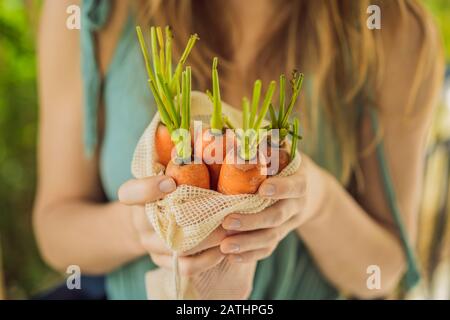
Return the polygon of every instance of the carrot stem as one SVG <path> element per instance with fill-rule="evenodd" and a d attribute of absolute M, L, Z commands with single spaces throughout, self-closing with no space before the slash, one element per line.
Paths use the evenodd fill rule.
<path fill-rule="evenodd" d="M 177 81 L 179 81 L 180 76 L 185 63 L 190 53 L 196 42 L 199 38 L 197 34 L 195 34 L 190 36 L 188 43 L 176 67 L 174 75 L 172 79 L 172 84 L 171 82 L 170 87 L 171 87 L 173 91 Z"/>
<path fill-rule="evenodd" d="M 158 54 L 158 47 L 156 29 L 155 27 L 151 27 L 151 43 L 152 59 L 153 63 L 154 73 L 156 75 L 161 72 L 160 60 Z M 159 79 L 156 78 L 156 82 L 158 89 L 160 86 Z"/>
<path fill-rule="evenodd" d="M 274 108 L 272 104 L 270 104 L 269 107 L 269 112 L 271 120 L 272 125 L 271 126 L 272 128 L 277 126 L 278 121 L 277 118 Z"/>
<path fill-rule="evenodd" d="M 245 96 L 242 101 L 243 109 L 243 128 L 244 130 L 248 130 L 249 128 L 249 102 L 247 98 Z"/>
<path fill-rule="evenodd" d="M 293 122 L 293 131 L 291 149 L 291 150 L 290 154 L 291 162 L 295 157 L 297 150 L 297 145 L 299 137 L 299 122 L 298 118 L 295 118 Z"/>
<path fill-rule="evenodd" d="M 212 94 L 213 100 L 213 106 L 214 106 L 210 124 L 212 130 L 222 132 L 223 128 L 222 108 L 219 79 L 217 66 L 218 64 L 218 59 L 216 56 L 213 60 L 212 73 L 213 90 Z"/>
<path fill-rule="evenodd" d="M 280 99 L 279 103 L 280 103 L 279 109 L 278 120 L 278 125 L 281 126 L 282 120 L 284 116 L 285 108 L 285 96 L 286 98 L 285 86 L 286 78 L 284 74 L 283 73 L 280 77 L 280 89 L 279 87 L 280 93 Z"/>
<path fill-rule="evenodd" d="M 137 25 L 136 30 L 141 49 L 144 59 L 147 72 L 149 79 L 153 81 L 154 82 L 156 82 L 155 76 L 151 68 L 149 55 L 148 54 L 148 49 L 143 36 L 141 28 Z"/>
<path fill-rule="evenodd" d="M 214 98 L 213 95 L 210 90 L 207 89 L 206 91 L 206 95 L 207 95 L 211 102 L 214 102 Z"/>
<path fill-rule="evenodd" d="M 192 154 L 190 136 L 189 130 L 190 126 L 190 101 L 191 79 L 191 70 L 188 66 L 185 71 L 183 71 L 181 76 L 182 86 L 182 99 L 181 122 L 180 129 L 182 129 L 177 135 L 172 137 L 174 141 L 176 148 L 177 154 L 177 158 L 182 162 L 186 160 L 190 160 Z"/>
<path fill-rule="evenodd" d="M 188 113 L 187 111 L 188 120 L 186 130 L 189 130 L 190 126 L 191 118 L 191 100 L 192 82 L 192 76 L 191 67 L 187 66 L 189 67 L 186 67 L 187 79 L 187 84 L 188 88 L 187 93 L 187 107 Z"/>
<path fill-rule="evenodd" d="M 224 120 L 225 125 L 230 129 L 234 130 L 235 128 L 235 127 L 231 122 L 229 118 L 225 116 L 223 120 Z"/>
<path fill-rule="evenodd" d="M 151 90 L 154 96 L 158 111 L 160 115 L 162 121 L 169 131 L 171 133 L 173 130 L 173 125 L 170 117 L 169 114 L 168 114 L 156 87 L 156 85 L 153 81 L 149 79 L 148 82 Z"/>
<path fill-rule="evenodd" d="M 293 87 L 293 93 L 290 100 L 289 104 L 285 113 L 283 116 L 282 121 L 280 127 L 285 127 L 287 124 L 290 115 L 296 102 L 298 97 L 301 90 L 302 85 L 304 77 L 304 76 L 305 75 L 301 74 L 298 76 L 294 76 Z"/>
<path fill-rule="evenodd" d="M 181 128 L 186 128 L 187 124 L 187 103 L 188 105 L 187 92 L 188 88 L 187 83 L 186 72 L 183 72 L 182 75 L 182 95 L 183 99 L 182 104 L 182 119 Z"/>
<path fill-rule="evenodd" d="M 256 117 L 257 111 L 259 104 L 261 92 L 262 83 L 261 80 L 256 80 L 254 84 L 252 96 L 252 102 L 250 116 L 249 122 L 250 120 L 250 126 L 253 126 Z"/>
<path fill-rule="evenodd" d="M 176 108 L 177 114 L 180 114 L 182 109 L 182 102 L 181 87 L 179 81 L 176 86 L 176 92 L 177 90 L 176 97 L 177 97 L 176 102 Z"/>
<path fill-rule="evenodd" d="M 160 50 L 159 53 L 160 63 L 161 71 L 160 69 L 161 74 L 165 77 L 167 76 L 166 72 L 165 53 L 165 44 L 163 35 L 161 27 L 158 27 L 156 28 L 157 38 Z"/>
<path fill-rule="evenodd" d="M 165 58 L 166 64 L 165 73 L 167 80 L 168 83 L 171 83 L 172 79 L 172 39 L 173 37 L 170 26 L 166 26 L 165 31 L 165 38 L 166 42 L 165 47 Z"/>
<path fill-rule="evenodd" d="M 249 137 L 250 122 L 249 124 L 250 118 L 250 108 L 249 101 L 245 96 L 242 101 L 243 115 L 243 130 L 242 135 L 244 135 L 239 138 L 240 143 L 239 154 L 240 157 L 245 160 L 249 160 L 251 158 L 250 151 L 251 150 Z"/>
<path fill-rule="evenodd" d="M 163 100 L 164 101 L 166 102 L 166 108 L 170 117 L 171 118 L 174 125 L 174 127 L 179 127 L 180 123 L 179 115 L 177 114 L 174 103 L 174 98 L 171 93 L 166 82 L 164 80 L 163 76 L 159 73 L 158 72 L 157 76 L 160 82 L 161 87 L 163 92 L 165 96 Z"/>
<path fill-rule="evenodd" d="M 258 130 L 260 127 L 263 120 L 266 115 L 273 96 L 276 87 L 276 83 L 275 81 L 271 81 L 271 82 L 265 96 L 261 110 L 255 123 L 253 126 L 253 130 Z"/>

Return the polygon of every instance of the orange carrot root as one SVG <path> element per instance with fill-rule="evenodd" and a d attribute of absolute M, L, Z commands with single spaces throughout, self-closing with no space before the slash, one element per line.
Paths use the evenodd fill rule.
<path fill-rule="evenodd" d="M 202 158 L 205 163 L 208 167 L 210 175 L 210 182 L 212 190 L 217 190 L 217 186 L 221 168 L 224 159 L 227 153 L 233 146 L 233 139 L 227 139 L 227 136 L 224 134 L 216 134 L 212 133 L 210 129 L 205 129 L 200 136 L 197 137 L 195 153 L 196 157 Z M 221 148 L 222 148 L 222 152 L 221 156 L 215 152 Z"/>
<path fill-rule="evenodd" d="M 185 164 L 176 164 L 173 160 L 168 163 L 166 169 L 165 174 L 173 178 L 178 186 L 181 185 L 188 185 L 206 189 L 210 189 L 210 179 L 208 169 L 206 165 L 202 163 L 198 164 L 193 163 Z"/>
<path fill-rule="evenodd" d="M 212 190 L 217 190 L 220 173 L 222 165 L 223 164 L 219 164 L 213 163 L 212 164 L 208 164 L 207 166 L 209 170 L 210 178 L 210 185 Z"/>
<path fill-rule="evenodd" d="M 262 182 L 266 179 L 266 175 L 262 174 L 266 166 L 260 163 L 252 164 L 248 163 L 238 164 L 236 155 L 234 155 L 234 159 L 231 159 L 232 152 L 228 153 L 225 161 L 221 169 L 218 184 L 218 191 L 226 195 L 249 194 L 255 194 Z"/>
<path fill-rule="evenodd" d="M 279 150 L 279 166 L 278 173 L 280 172 L 287 167 L 290 162 L 290 155 L 289 151 L 283 148 Z"/>
<path fill-rule="evenodd" d="M 172 152 L 174 149 L 174 144 L 171 139 L 171 136 L 167 127 L 163 125 L 159 125 L 156 132 L 155 139 L 155 145 L 158 158 L 158 162 L 167 167 L 168 163 L 172 160 Z"/>
<path fill-rule="evenodd" d="M 267 152 L 269 164 L 267 165 L 268 169 L 268 175 L 270 176 L 275 175 L 279 173 L 284 169 L 285 169 L 290 162 L 290 152 L 284 147 L 275 147 L 272 146 L 268 147 Z M 272 152 L 275 148 L 278 149 L 278 159 L 274 160 L 279 162 L 277 163 L 272 163 L 271 154 Z"/>

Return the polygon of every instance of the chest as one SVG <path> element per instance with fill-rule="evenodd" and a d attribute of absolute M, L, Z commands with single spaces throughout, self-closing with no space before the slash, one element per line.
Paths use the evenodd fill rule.
<path fill-rule="evenodd" d="M 140 137 L 151 120 L 156 110 L 150 93 L 147 86 L 147 79 L 137 43 L 132 32 L 128 32 L 121 38 L 104 79 L 103 91 L 104 111 L 104 125 L 100 156 L 100 174 L 103 187 L 108 200 L 117 200 L 117 191 L 121 184 L 132 178 L 131 171 L 131 164 L 134 151 Z"/>

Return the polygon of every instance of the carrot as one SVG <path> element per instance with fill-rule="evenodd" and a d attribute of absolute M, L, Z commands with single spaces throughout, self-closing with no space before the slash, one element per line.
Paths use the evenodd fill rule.
<path fill-rule="evenodd" d="M 156 131 L 155 140 L 155 146 L 158 158 L 158 162 L 166 167 L 170 161 L 172 157 L 172 152 L 175 146 L 171 139 L 171 135 L 167 127 L 163 125 L 159 125 Z"/>
<path fill-rule="evenodd" d="M 213 105 L 213 112 L 210 121 L 210 125 L 208 129 L 203 130 L 202 134 L 197 137 L 197 141 L 194 143 L 200 148 L 196 148 L 196 156 L 201 157 L 208 167 L 210 175 L 211 185 L 212 189 L 216 190 L 222 164 L 227 152 L 232 146 L 232 141 L 227 140 L 227 137 L 225 133 L 225 124 L 231 125 L 224 118 L 222 112 L 222 104 L 220 92 L 220 86 L 217 65 L 218 67 L 218 60 L 216 56 L 213 60 L 212 71 L 212 93 L 208 93 Z"/>
<path fill-rule="evenodd" d="M 158 156 L 158 161 L 166 167 L 172 157 L 174 147 L 174 143 L 171 138 L 172 132 L 180 126 L 180 103 L 175 103 L 175 97 L 180 97 L 180 78 L 187 58 L 199 37 L 195 34 L 191 36 L 174 72 L 172 72 L 172 33 L 169 27 L 165 27 L 165 38 L 160 27 L 151 27 L 150 31 L 151 47 L 151 60 L 149 53 L 141 28 L 137 25 L 136 30 L 148 76 L 148 83 L 151 91 L 155 99 L 156 105 L 161 118 L 161 123 L 157 130 L 155 140 L 156 151 Z"/>
<path fill-rule="evenodd" d="M 269 112 L 271 120 L 270 128 L 272 132 L 271 138 L 267 147 L 268 165 L 268 175 L 276 175 L 284 169 L 295 156 L 298 139 L 301 139 L 298 132 L 298 119 L 296 118 L 291 122 L 289 122 L 289 118 L 292 112 L 294 106 L 298 99 L 301 89 L 304 76 L 294 71 L 292 82 L 291 80 L 292 94 L 288 105 L 286 109 L 286 94 L 285 85 L 286 79 L 284 75 L 280 75 L 280 97 L 279 101 L 278 116 L 272 104 L 269 107 Z M 292 135 L 292 142 L 290 151 L 287 148 L 287 136 Z M 272 154 L 278 154 L 278 159 L 272 159 Z M 275 138 L 273 130 L 278 130 L 278 136 Z"/>
<path fill-rule="evenodd" d="M 170 161 L 166 169 L 165 174 L 173 178 L 177 185 L 189 185 L 197 187 L 206 189 L 210 189 L 210 180 L 208 168 L 204 163 L 197 164 L 193 163 L 187 164 L 179 164 L 174 161 Z"/>
<path fill-rule="evenodd" d="M 183 70 L 187 58 L 195 43 L 198 39 L 197 35 L 192 35 L 173 73 L 172 70 L 172 34 L 170 28 L 166 27 L 164 36 L 161 28 L 150 27 L 152 65 L 150 65 L 150 57 L 141 30 L 138 26 L 136 29 L 149 78 L 148 83 L 155 100 L 162 124 L 157 128 L 155 143 L 159 160 L 166 168 L 165 174 L 172 177 L 178 185 L 189 185 L 207 189 L 210 187 L 208 170 L 204 162 L 192 163 L 192 142 L 190 130 L 191 94 L 191 68 L 187 67 Z"/>
<path fill-rule="evenodd" d="M 276 144 L 270 144 L 269 142 L 267 150 L 267 175 L 270 176 L 275 175 L 282 171 L 289 164 L 291 160 L 291 156 L 289 151 L 284 143 L 280 145 Z M 274 154 L 274 158 L 272 158 L 272 154 Z"/>
<path fill-rule="evenodd" d="M 182 72 L 182 93 L 181 118 L 180 131 L 172 135 L 172 139 L 175 143 L 176 157 L 171 160 L 167 166 L 165 174 L 172 177 L 178 185 L 189 185 L 199 187 L 199 188 L 210 189 L 210 177 L 208 168 L 201 160 L 192 162 L 192 143 L 190 131 L 190 119 L 191 99 L 190 95 L 191 89 L 191 70 L 188 66 L 185 71 Z"/>
<path fill-rule="evenodd" d="M 243 194 L 252 194 L 256 193 L 260 185 L 266 178 L 265 170 L 267 165 L 261 162 L 257 156 L 258 142 L 258 131 L 267 112 L 275 89 L 276 83 L 272 81 L 265 95 L 259 114 L 257 115 L 261 91 L 261 81 L 257 80 L 254 85 L 251 108 L 248 99 L 243 98 L 243 124 L 241 132 L 237 133 L 237 153 L 233 149 L 228 152 L 220 172 L 218 184 L 218 191 L 224 194 L 230 195 Z"/>
<path fill-rule="evenodd" d="M 209 169 L 210 175 L 211 189 L 216 190 L 222 164 L 226 155 L 228 150 L 233 147 L 232 143 L 232 139 L 227 139 L 227 135 L 223 133 L 217 134 L 212 130 L 208 128 L 208 129 L 203 130 L 202 134 L 196 138 L 202 142 L 197 142 L 196 142 L 198 147 L 201 143 L 201 148 L 195 150 L 196 155 L 202 159 Z"/>
<path fill-rule="evenodd" d="M 228 152 L 225 162 L 221 168 L 218 185 L 218 191 L 223 194 L 229 195 L 246 194 L 255 194 L 262 182 L 266 179 L 266 175 L 261 173 L 266 167 L 260 163 L 252 164 L 248 161 L 243 164 L 237 164 L 236 156 Z"/>

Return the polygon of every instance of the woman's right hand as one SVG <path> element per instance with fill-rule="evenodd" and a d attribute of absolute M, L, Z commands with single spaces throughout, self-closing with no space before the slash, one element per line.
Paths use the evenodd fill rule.
<path fill-rule="evenodd" d="M 145 212 L 144 208 L 146 203 L 157 201 L 172 192 L 176 190 L 176 182 L 171 178 L 163 175 L 139 179 L 129 180 L 120 187 L 118 194 L 120 202 L 130 207 L 134 227 L 135 227 L 139 240 L 144 249 L 149 253 L 154 263 L 162 268 L 172 269 L 172 253 L 152 227 Z M 187 276 L 193 276 L 205 271 L 217 265 L 224 259 L 225 255 L 221 253 L 219 245 L 222 240 L 227 236 L 227 233 L 221 226 L 205 240 L 193 249 L 183 254 L 179 259 L 179 269 L 181 274 Z"/>

